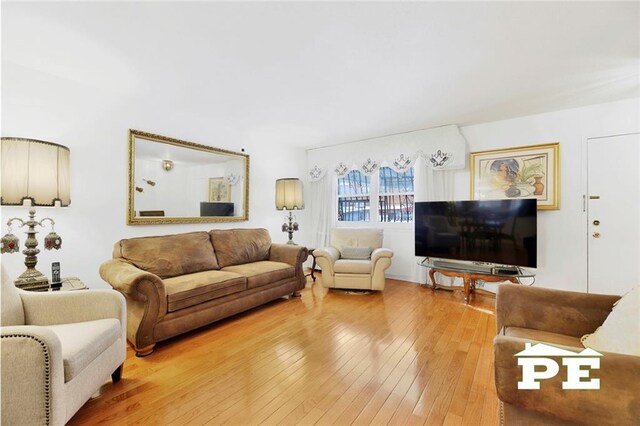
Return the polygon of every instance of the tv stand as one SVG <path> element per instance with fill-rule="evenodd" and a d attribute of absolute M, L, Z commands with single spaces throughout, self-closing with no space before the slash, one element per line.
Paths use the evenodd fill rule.
<path fill-rule="evenodd" d="M 482 289 L 478 289 L 476 285 L 477 281 L 490 282 L 495 282 L 508 281 L 516 284 L 520 283 L 520 278 L 531 278 L 535 275 L 518 268 L 492 267 L 487 265 L 465 264 L 460 263 L 434 260 L 420 263 L 418 264 L 429 269 L 428 273 L 432 284 L 431 285 L 433 292 L 437 289 L 462 289 L 464 293 L 464 303 L 468 304 L 469 298 L 472 293 L 493 295 L 493 293 Z M 453 286 L 438 284 L 435 277 L 435 273 L 450 277 L 458 277 L 463 279 L 463 286 Z"/>

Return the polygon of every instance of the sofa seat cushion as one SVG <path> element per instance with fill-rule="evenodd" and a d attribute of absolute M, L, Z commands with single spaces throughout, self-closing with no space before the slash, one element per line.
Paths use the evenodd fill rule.
<path fill-rule="evenodd" d="M 215 269 L 220 269 L 208 232 L 191 232 L 182 234 L 146 237 L 140 237 L 121 240 L 115 244 L 113 254 L 114 258 L 121 257 L 142 270 L 153 273 L 163 279 L 187 274 Z"/>
<path fill-rule="evenodd" d="M 242 275 L 229 271 L 206 271 L 165 279 L 164 281 L 167 298 L 168 311 L 171 312 L 199 304 L 211 300 L 229 295 L 247 289 L 247 279 Z"/>
<path fill-rule="evenodd" d="M 507 327 L 504 330 L 504 335 L 508 336 L 521 338 L 530 341 L 535 341 L 558 345 L 580 348 L 582 349 L 582 346 L 580 338 L 551 332 L 519 327 Z"/>
<path fill-rule="evenodd" d="M 246 264 L 230 266 L 223 268 L 223 271 L 233 272 L 247 277 L 247 287 L 250 289 L 259 287 L 289 278 L 295 277 L 295 267 L 286 263 L 270 261 L 259 261 Z"/>
<path fill-rule="evenodd" d="M 335 261 L 334 267 L 334 271 L 337 273 L 368 274 L 372 273 L 371 272 L 371 260 L 342 259 Z"/>
<path fill-rule="evenodd" d="M 43 327 L 54 332 L 60 341 L 62 353 L 64 370 L 64 378 L 65 382 L 69 382 L 74 378 L 101 354 L 122 337 L 122 328 L 119 320 L 111 318 L 75 323 L 51 325 Z"/>

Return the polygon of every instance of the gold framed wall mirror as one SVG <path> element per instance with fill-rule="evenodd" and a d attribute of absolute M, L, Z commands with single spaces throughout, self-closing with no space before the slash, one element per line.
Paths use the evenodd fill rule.
<path fill-rule="evenodd" d="M 249 216 L 249 155 L 141 131 L 129 129 L 129 148 L 127 225 L 228 222 L 247 221 Z"/>

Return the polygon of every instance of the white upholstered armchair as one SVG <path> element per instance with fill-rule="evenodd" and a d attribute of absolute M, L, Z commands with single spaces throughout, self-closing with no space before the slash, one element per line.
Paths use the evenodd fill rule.
<path fill-rule="evenodd" d="M 117 292 L 110 290 L 86 290 L 52 293 L 37 293 L 18 290 L 2 271 L 1 287 L 1 425 L 64 425 L 89 398 L 111 377 L 114 382 L 119 381 L 126 354 L 126 309 L 124 297 Z"/>
<path fill-rule="evenodd" d="M 330 247 L 315 249 L 313 253 L 317 263 L 322 270 L 322 282 L 324 287 L 330 288 L 383 290 L 385 285 L 385 270 L 391 265 L 392 251 L 383 247 L 383 230 L 377 229 L 353 228 L 334 228 L 331 234 Z"/>

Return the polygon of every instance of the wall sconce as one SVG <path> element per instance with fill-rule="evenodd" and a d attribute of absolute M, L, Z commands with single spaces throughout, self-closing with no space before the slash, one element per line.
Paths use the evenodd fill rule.
<path fill-rule="evenodd" d="M 48 278 L 35 269 L 37 262 L 38 246 L 36 226 L 43 227 L 45 222 L 49 222 L 52 230 L 44 239 L 44 248 L 48 250 L 61 248 L 61 239 L 54 229 L 55 222 L 51 218 L 35 219 L 35 206 L 52 206 L 59 205 L 64 208 L 70 204 L 70 149 L 54 143 L 31 139 L 10 137 L 2 137 L 1 142 L 2 163 L 1 172 L 2 182 L 0 200 L 1 205 L 22 206 L 25 200 L 30 200 L 29 217 L 26 221 L 16 217 L 7 220 L 8 233 L 1 238 L 0 253 L 13 253 L 19 251 L 19 239 L 12 234 L 11 225 L 16 221 L 20 228 L 27 227 L 24 253 L 26 270 L 14 282 L 17 287 L 30 290 L 45 289 L 49 287 Z"/>
<path fill-rule="evenodd" d="M 169 160 L 163 160 L 162 163 L 162 168 L 167 172 L 173 169 L 174 165 L 173 161 Z"/>
<path fill-rule="evenodd" d="M 288 210 L 289 212 L 287 219 L 289 221 L 282 224 L 282 231 L 288 233 L 289 237 L 287 244 L 295 245 L 292 238 L 293 236 L 293 232 L 299 230 L 299 226 L 297 222 L 294 222 L 294 217 L 292 214 L 292 210 L 299 210 L 304 209 L 303 189 L 301 180 L 295 178 L 285 178 L 276 180 L 276 209 L 281 210 Z"/>

